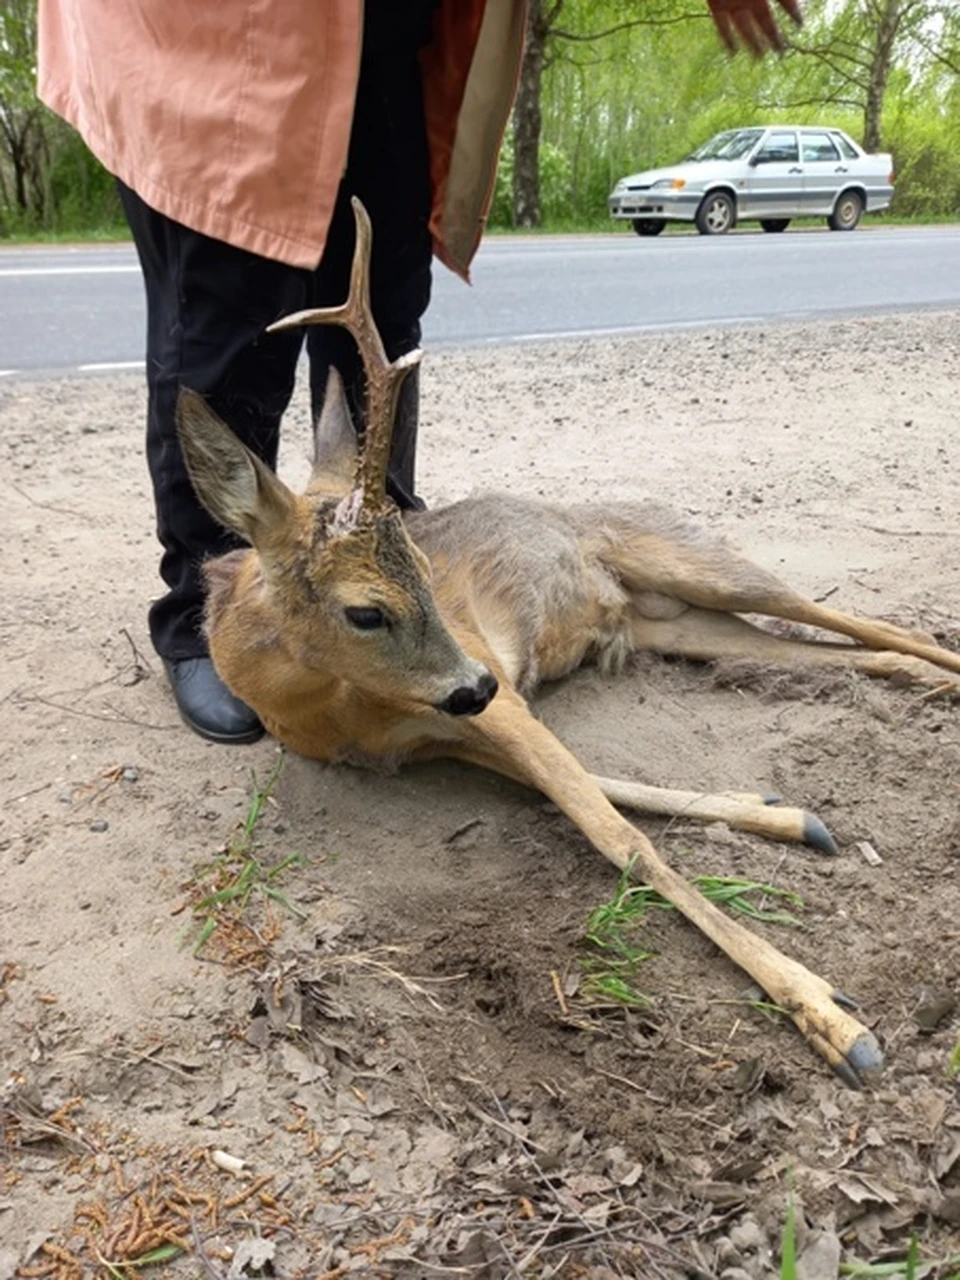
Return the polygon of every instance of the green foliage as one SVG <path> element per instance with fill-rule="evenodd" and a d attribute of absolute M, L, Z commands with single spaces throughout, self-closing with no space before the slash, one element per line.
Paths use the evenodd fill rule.
<path fill-rule="evenodd" d="M 641 1005 L 648 1002 L 635 986 L 639 966 L 653 954 L 636 945 L 637 935 L 651 909 L 672 910 L 673 905 L 649 885 L 634 883 L 630 867 L 621 874 L 613 899 L 594 907 L 588 918 L 583 938 L 584 950 L 580 963 L 584 977 L 579 994 L 588 1001 Z M 789 925 L 799 924 L 797 918 L 789 912 L 765 909 L 764 900 L 771 897 L 802 907 L 802 899 L 790 891 L 766 884 L 729 877 L 704 875 L 693 877 L 692 882 L 709 901 L 757 921 Z M 775 1006 L 758 1001 L 751 1003 L 761 1011 L 779 1013 Z M 760 906 L 751 901 L 751 895 L 760 895 Z"/>
<path fill-rule="evenodd" d="M 542 218 L 546 225 L 562 222 L 570 216 L 573 171 L 570 158 L 560 147 L 549 141 L 541 141 L 539 156 L 540 188 Z M 512 130 L 507 133 L 500 153 L 493 201 L 488 222 L 492 227 L 504 229 L 513 227 L 513 138 Z"/>
<path fill-rule="evenodd" d="M 862 141 L 865 98 L 864 62 L 872 56 L 874 28 L 871 13 L 884 0 L 806 0 L 807 23 L 794 49 L 782 58 L 729 57 L 723 50 L 699 0 L 649 0 L 644 6 L 624 0 L 565 0 L 558 28 L 550 39 L 541 97 L 543 144 L 557 149 L 569 160 L 568 209 L 544 208 L 544 222 L 588 225 L 605 216 L 607 196 L 618 177 L 643 169 L 677 161 L 718 130 L 758 122 L 788 122 L 837 125 Z M 954 68 L 931 55 L 918 15 L 940 13 L 943 0 L 917 0 L 894 48 L 894 63 L 887 85 L 882 126 L 882 146 L 893 153 L 898 177 L 894 211 L 905 216 L 944 217 L 960 212 L 960 80 Z M 494 217 L 494 225 L 509 225 L 509 197 Z M 604 29 L 611 33 L 598 41 L 583 38 Z M 944 38 L 940 51 L 954 47 Z"/>
<path fill-rule="evenodd" d="M 192 943 L 195 954 L 200 954 L 217 931 L 227 935 L 225 946 L 229 949 L 230 928 L 239 923 L 254 897 L 277 904 L 293 915 L 303 917 L 304 913 L 278 886 L 279 879 L 289 870 L 303 864 L 300 854 L 291 854 L 272 866 L 266 865 L 258 855 L 257 831 L 283 767 L 284 755 L 279 755 L 265 783 L 261 785 L 252 776 L 252 788 L 244 821 L 231 836 L 221 853 L 197 872 L 190 887 L 192 911 Z"/>
<path fill-rule="evenodd" d="M 862 140 L 868 71 L 877 51 L 878 14 L 886 13 L 892 0 L 804 0 L 806 24 L 784 57 L 754 60 L 743 54 L 730 58 L 720 45 L 703 0 L 564 0 L 547 42 L 541 101 L 542 126 L 540 152 L 541 209 L 545 228 L 610 227 L 605 201 L 616 180 L 630 172 L 676 161 L 720 129 L 759 121 L 837 124 Z M 113 182 L 74 133 L 35 101 L 36 0 L 4 0 L 0 7 L 0 235 L 83 234 L 122 227 L 123 219 Z M 956 0 L 912 0 L 896 9 L 903 12 L 893 40 L 881 124 L 882 146 L 892 152 L 898 179 L 893 214 L 929 219 L 960 213 L 960 13 Z M 501 156 L 489 222 L 492 228 L 512 228 L 513 137 L 508 134 Z"/>
<path fill-rule="evenodd" d="M 51 208 L 47 224 L 50 229 L 69 229 L 118 228 L 125 224 L 115 181 L 93 156 L 74 132 L 62 125 L 57 129 L 57 142 L 49 172 L 49 183 Z"/>
<path fill-rule="evenodd" d="M 788 1202 L 787 1213 L 781 1245 L 781 1257 L 780 1280 L 796 1280 L 796 1238 L 795 1205 L 792 1195 Z"/>

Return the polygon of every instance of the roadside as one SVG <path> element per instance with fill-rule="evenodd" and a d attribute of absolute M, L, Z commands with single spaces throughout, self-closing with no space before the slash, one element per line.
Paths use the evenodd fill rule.
<path fill-rule="evenodd" d="M 0 1055 L 7 1072 L 1 1098 L 0 1275 L 70 1277 L 151 1255 L 170 1277 L 279 1275 L 425 1277 L 444 1267 L 466 1276 L 605 1280 L 622 1275 L 773 1280 L 789 1201 L 795 1203 L 806 1279 L 833 1280 L 843 1262 L 903 1259 L 915 1235 L 931 1280 L 946 1280 L 960 1212 L 960 1092 L 949 1058 L 959 1037 L 960 740 L 952 704 L 859 679 L 815 680 L 646 660 L 618 681 L 589 671 L 545 692 L 539 714 L 598 772 L 681 786 L 775 790 L 827 819 L 842 846 L 837 860 L 694 824 L 643 822 L 663 853 L 687 873 L 735 874 L 798 892 L 800 927 L 758 923 L 756 929 L 858 997 L 889 1058 L 880 1089 L 850 1094 L 714 949 L 672 913 L 655 912 L 634 941 L 653 954 L 636 975 L 647 1006 L 587 1000 L 582 981 L 587 915 L 616 889 L 610 870 L 539 797 L 472 769 L 444 764 L 385 777 L 288 757 L 245 847 L 236 840 L 278 758 L 273 742 L 233 751 L 202 742 L 181 728 L 143 627 L 157 559 L 141 451 L 142 379 L 135 375 L 2 383 L 0 448 L 7 478 L 0 774 Z M 422 488 L 432 505 L 487 486 L 563 501 L 656 496 L 742 544 L 758 561 L 830 603 L 960 638 L 956 313 L 888 317 L 438 354 L 426 360 Z M 282 472 L 303 480 L 308 432 L 302 387 L 283 442 Z M 230 904 L 198 956 L 192 950 L 214 910 Z M 246 873 L 250 901 L 227 896 Z"/>
<path fill-rule="evenodd" d="M 22 249 L 56 247 L 67 248 L 121 244 L 133 244 L 128 231 L 124 226 L 114 228 L 32 234 L 0 236 L 0 253 L 7 248 Z M 629 222 L 615 222 L 605 215 L 598 215 L 594 220 L 573 222 L 553 221 L 541 227 L 526 229 L 488 224 L 484 234 L 500 238 L 512 237 L 527 238 L 607 234 L 611 235 L 634 234 Z M 957 215 L 898 217 L 884 213 L 867 215 L 857 228 L 858 232 L 887 227 L 960 226 Z M 797 218 L 792 220 L 787 232 L 826 230 L 823 218 Z M 669 224 L 663 233 L 671 235 L 698 235 L 696 229 L 690 224 Z M 731 234 L 763 234 L 758 225 L 752 223 L 735 229 Z"/>

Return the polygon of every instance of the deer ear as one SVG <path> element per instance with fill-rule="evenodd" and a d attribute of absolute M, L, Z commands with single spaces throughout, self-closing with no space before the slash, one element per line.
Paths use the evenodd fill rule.
<path fill-rule="evenodd" d="M 358 447 L 357 434 L 351 416 L 341 375 L 332 365 L 328 374 L 322 410 L 314 428 L 314 452 L 313 479 L 325 488 L 332 488 L 338 491 L 352 491 L 357 481 Z"/>
<path fill-rule="evenodd" d="M 176 412 L 177 428 L 189 476 L 202 504 L 215 519 L 260 550 L 282 529 L 286 527 L 293 515 L 296 501 L 292 493 L 263 462 L 250 451 L 207 405 L 201 396 L 186 388 L 180 388 Z"/>

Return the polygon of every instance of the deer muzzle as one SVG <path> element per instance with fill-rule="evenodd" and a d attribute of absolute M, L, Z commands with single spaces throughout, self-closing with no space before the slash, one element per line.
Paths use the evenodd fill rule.
<path fill-rule="evenodd" d="M 479 715 L 489 704 L 498 691 L 498 682 L 491 672 L 485 670 L 475 684 L 458 686 L 435 709 L 457 717 Z"/>

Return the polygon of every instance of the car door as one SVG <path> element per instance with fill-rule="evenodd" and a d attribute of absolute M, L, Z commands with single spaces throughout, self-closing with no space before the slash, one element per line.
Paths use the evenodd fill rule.
<path fill-rule="evenodd" d="M 768 217 L 796 216 L 802 211 L 803 197 L 803 173 L 796 130 L 782 129 L 771 129 L 766 134 L 749 161 L 748 171 L 738 201 L 740 217 L 764 219 Z"/>
<path fill-rule="evenodd" d="M 831 213 L 836 198 L 842 189 L 848 185 L 851 163 L 842 156 L 835 142 L 828 131 L 806 130 L 801 133 L 801 155 L 804 174 L 804 211 L 809 214 L 825 215 Z"/>

